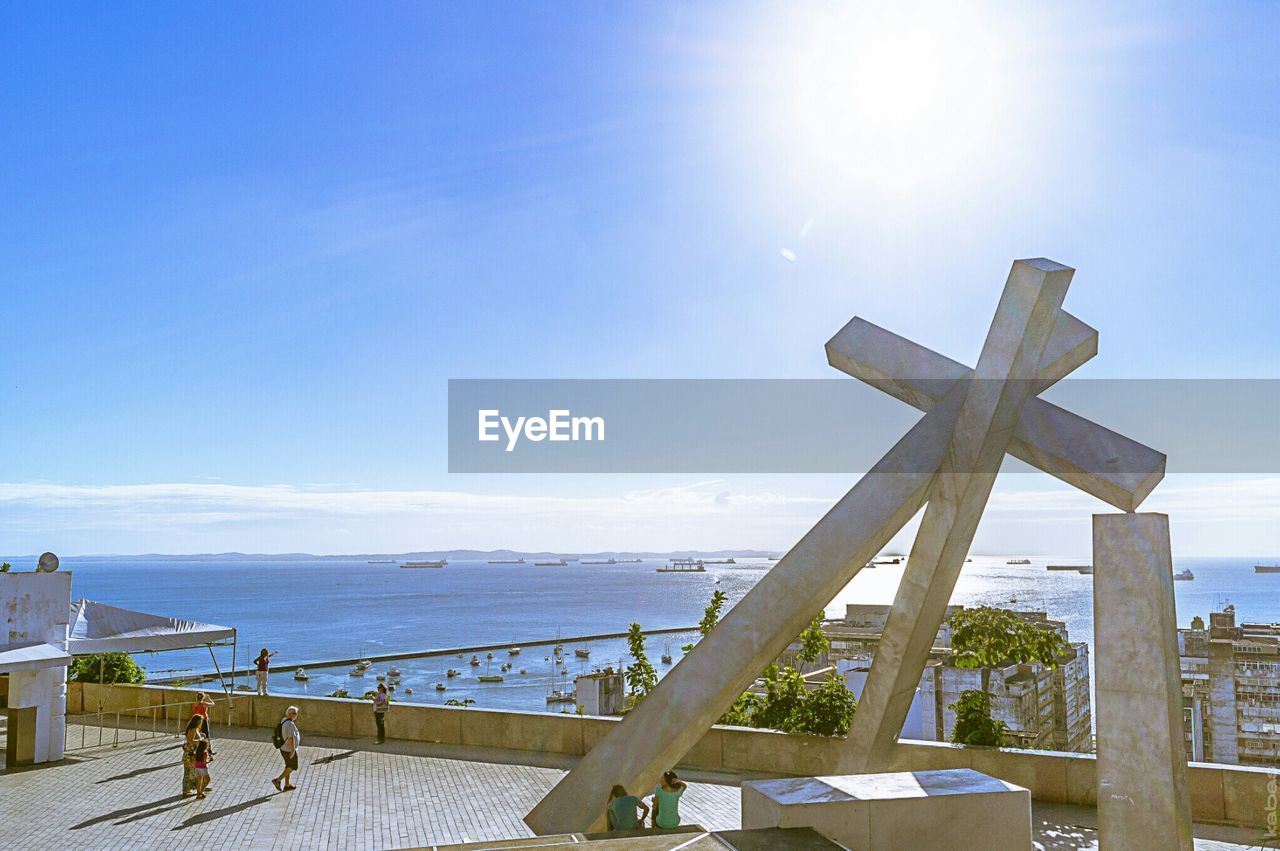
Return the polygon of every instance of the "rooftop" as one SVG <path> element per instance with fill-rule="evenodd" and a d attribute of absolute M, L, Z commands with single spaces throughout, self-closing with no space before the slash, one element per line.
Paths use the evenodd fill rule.
<path fill-rule="evenodd" d="M 211 768 L 213 790 L 205 800 L 180 797 L 179 739 L 168 736 L 77 752 L 62 762 L 0 773 L 0 800 L 22 803 L 0 809 L 0 833 L 12 848 L 82 847 L 105 848 L 235 847 L 414 848 L 532 836 L 521 818 L 572 764 L 572 758 L 484 748 L 393 741 L 378 747 L 369 740 L 307 736 L 306 726 L 297 791 L 278 794 L 269 782 L 280 767 L 265 729 L 215 727 L 217 757 Z M 731 831 L 740 827 L 739 790 L 740 775 L 683 772 L 692 783 L 680 809 L 684 821 L 714 831 Z M 1037 847 L 1046 851 L 1096 847 L 1095 814 L 1090 808 L 1034 802 L 1033 817 Z M 1258 848 L 1264 840 L 1254 830 L 1197 825 L 1197 850 Z M 654 847 L 638 841 L 612 848 Z"/>

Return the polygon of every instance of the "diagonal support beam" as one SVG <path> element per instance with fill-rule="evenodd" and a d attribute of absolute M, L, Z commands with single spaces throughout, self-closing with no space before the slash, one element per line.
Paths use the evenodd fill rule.
<path fill-rule="evenodd" d="M 1047 343 L 1074 270 L 1047 260 L 1015 262 L 997 315 L 1013 313 L 1005 301 L 1034 303 L 1023 325 L 1014 329 L 994 322 L 971 380 L 959 381 L 970 389 L 946 458 L 930 490 L 927 507 L 861 697 L 841 758 L 841 770 L 858 773 L 887 766 L 931 648 L 1023 407 L 1037 390 L 1040 359 L 1053 361 Z"/>
<path fill-rule="evenodd" d="M 1164 476 L 1165 455 L 1041 399 L 1028 399 L 1009 446 L 1009 454 L 1122 510 L 1134 511 Z M 955 382 L 974 377 L 974 372 L 963 365 L 857 317 L 827 342 L 826 348 L 831 365 L 919 409 L 929 411 Z M 1039 392 L 1087 360 L 1096 350 L 1096 331 L 1063 311 L 1045 352 L 1046 363 L 1035 392 Z"/>

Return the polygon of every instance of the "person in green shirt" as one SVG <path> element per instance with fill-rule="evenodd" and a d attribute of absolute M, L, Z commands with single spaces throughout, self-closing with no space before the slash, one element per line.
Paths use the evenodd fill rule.
<path fill-rule="evenodd" d="M 636 829 L 642 827 L 649 814 L 649 808 L 640 798 L 628 794 L 626 789 L 621 785 L 614 785 L 611 791 L 607 811 L 608 831 Z M 637 819 L 637 808 L 643 811 Z"/>
<path fill-rule="evenodd" d="M 685 783 L 679 779 L 674 771 L 666 771 L 660 783 L 654 790 L 653 822 L 655 827 L 666 829 L 673 829 L 679 826 L 680 822 L 678 803 L 680 798 L 687 787 Z"/>

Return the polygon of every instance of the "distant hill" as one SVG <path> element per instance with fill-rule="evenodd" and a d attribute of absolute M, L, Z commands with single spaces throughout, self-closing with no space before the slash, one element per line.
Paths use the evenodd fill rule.
<path fill-rule="evenodd" d="M 586 552 L 564 551 L 536 551 L 455 549 L 453 550 L 419 551 L 396 553 L 364 553 L 333 555 L 301 553 L 253 554 L 240 552 L 185 554 L 112 554 L 69 556 L 63 558 L 69 562 L 77 559 L 92 560 L 163 561 L 224 562 L 277 562 L 332 560 L 435 560 L 444 559 L 457 561 L 574 558 L 601 559 L 635 559 L 701 558 L 706 559 L 743 558 L 761 558 L 780 555 L 778 551 L 750 550 L 726 550 L 710 551 L 684 550 L 660 552 L 652 551 L 604 551 Z M 33 568 L 38 556 L 4 556 L 0 560 L 11 561 L 16 569 Z"/>

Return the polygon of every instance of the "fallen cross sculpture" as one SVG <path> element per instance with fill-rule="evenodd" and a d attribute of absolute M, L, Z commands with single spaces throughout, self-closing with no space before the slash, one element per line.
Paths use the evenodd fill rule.
<path fill-rule="evenodd" d="M 1125 512 L 1133 512 L 1164 476 L 1165 455 L 1036 397 L 1096 354 L 1097 332 L 1060 308 L 1075 270 L 1044 258 L 1013 263 L 977 364 L 973 370 L 855 317 L 826 345 L 830 364 L 924 411 L 924 415 L 747 594 L 700 643 L 524 817 L 538 834 L 585 831 L 600 822 L 612 784 L 643 790 L 655 785 L 662 772 L 677 764 L 759 674 L 924 505 L 928 504 L 845 746 L 841 769 L 850 772 L 885 770 L 1005 453 L 1009 453 Z M 1110 834 L 1100 790 L 1102 838 Z M 1133 805 L 1137 791 L 1130 789 L 1124 800 Z M 1174 787 L 1170 807 L 1180 805 Z M 1186 790 L 1183 759 L 1182 802 Z"/>

